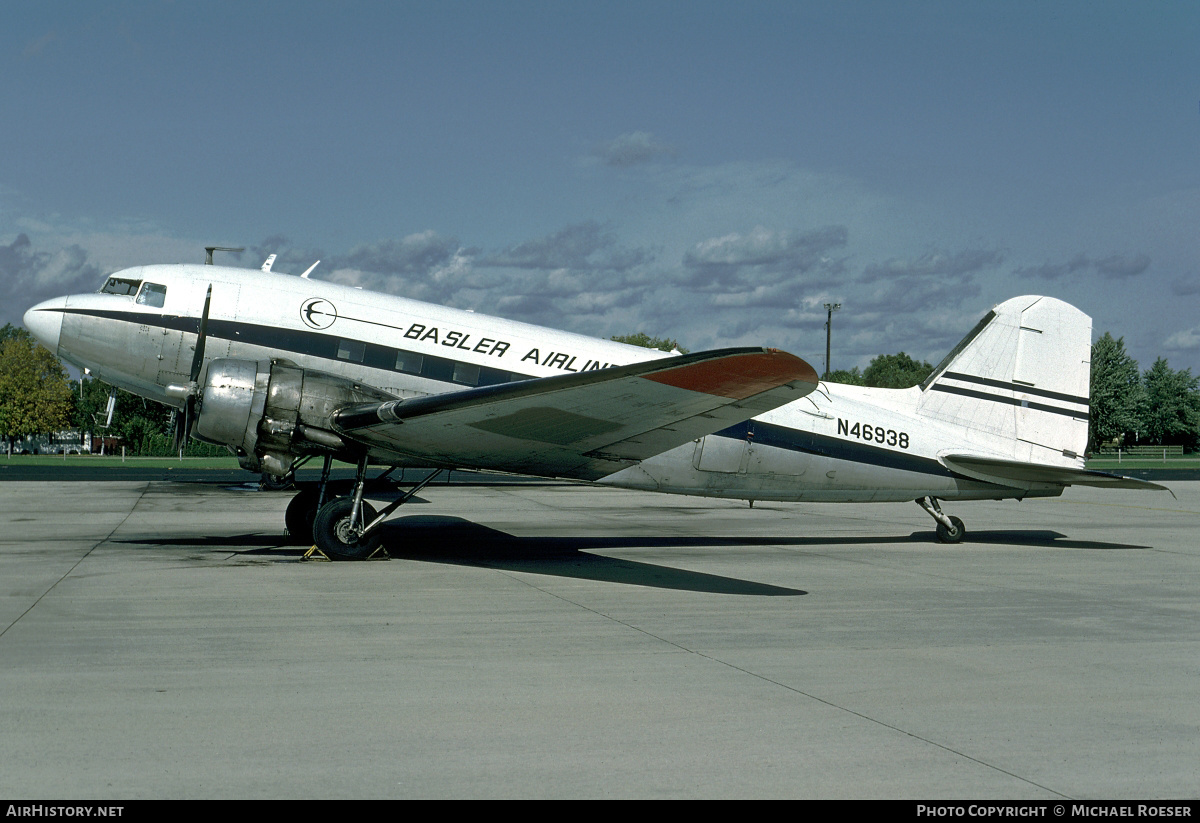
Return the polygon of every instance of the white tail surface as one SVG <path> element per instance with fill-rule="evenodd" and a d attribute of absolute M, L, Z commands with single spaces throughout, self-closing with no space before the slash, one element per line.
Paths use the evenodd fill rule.
<path fill-rule="evenodd" d="M 972 437 L 983 448 L 1002 451 L 1020 460 L 1081 467 L 1088 434 L 1091 333 L 1091 318 L 1068 303 L 1049 297 L 1023 295 L 998 304 L 939 365 L 922 386 L 923 393 L 918 408 L 922 415 L 965 427 L 981 436 Z"/>

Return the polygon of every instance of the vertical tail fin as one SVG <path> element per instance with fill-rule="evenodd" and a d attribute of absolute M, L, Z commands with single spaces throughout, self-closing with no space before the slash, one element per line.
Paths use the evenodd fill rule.
<path fill-rule="evenodd" d="M 1088 427 L 1091 337 L 1091 318 L 1071 305 L 1051 297 L 1025 296 L 1010 299 L 996 306 L 938 366 L 921 387 L 920 414 L 966 427 L 983 435 L 979 444 L 1011 453 L 1015 459 L 1064 465 L 1080 465 L 1086 448 Z"/>

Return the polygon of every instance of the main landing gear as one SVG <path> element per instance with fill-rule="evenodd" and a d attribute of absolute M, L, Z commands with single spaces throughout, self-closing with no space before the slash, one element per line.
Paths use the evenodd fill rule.
<path fill-rule="evenodd" d="M 937 537 L 940 542 L 952 544 L 960 542 L 965 535 L 966 531 L 963 521 L 957 517 L 947 516 L 942 510 L 939 502 L 936 498 L 927 496 L 914 501 L 936 520 L 936 529 Z"/>
<path fill-rule="evenodd" d="M 316 488 L 306 487 L 291 500 L 285 513 L 285 524 L 290 535 L 300 543 L 311 542 L 330 560 L 363 560 L 375 556 L 379 550 L 382 536 L 378 526 L 394 511 L 414 496 L 440 474 L 441 470 L 430 473 L 427 477 L 379 512 L 363 499 L 366 482 L 367 459 L 365 455 L 359 460 L 352 494 L 334 497 L 329 480 L 332 458 L 326 457 L 320 482 Z M 383 481 L 393 469 L 389 469 L 375 481 Z"/>

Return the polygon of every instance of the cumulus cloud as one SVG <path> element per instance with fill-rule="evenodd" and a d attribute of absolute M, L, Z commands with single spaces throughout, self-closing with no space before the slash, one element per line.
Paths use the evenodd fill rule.
<path fill-rule="evenodd" d="M 27 234 L 21 233 L 9 245 L 0 245 L 0 278 L 7 286 L 11 295 L 19 295 L 21 300 L 4 300 L 0 312 L 0 322 L 19 324 L 23 313 L 29 306 L 46 299 L 68 293 L 97 291 L 103 278 L 103 272 L 88 259 L 88 253 L 78 245 L 73 244 L 61 247 L 53 251 L 37 250 Z"/>
<path fill-rule="evenodd" d="M 975 249 L 962 251 L 957 253 L 931 252 L 916 258 L 906 259 L 896 258 L 866 266 L 863 272 L 863 281 L 868 282 L 913 277 L 939 278 L 953 280 L 961 280 L 983 270 L 997 267 L 1003 260 L 1003 254 L 994 250 Z"/>
<path fill-rule="evenodd" d="M 1103 276 L 1113 278 L 1125 278 L 1137 276 L 1147 270 L 1151 262 L 1149 257 L 1143 254 L 1129 255 L 1115 254 L 1094 262 L 1095 270 Z"/>
<path fill-rule="evenodd" d="M 1166 339 L 1163 344 L 1165 349 L 1175 351 L 1200 349 L 1200 326 L 1175 332 Z"/>
<path fill-rule="evenodd" d="M 343 265 L 361 270 L 386 274 L 426 274 L 450 261 L 461 248 L 457 238 L 440 235 L 431 229 L 420 233 L 410 234 L 399 240 L 384 240 L 374 244 L 357 246 L 338 261 Z"/>
<path fill-rule="evenodd" d="M 683 258 L 682 282 L 694 288 L 710 291 L 747 290 L 785 283 L 796 286 L 815 280 L 827 280 L 844 271 L 844 261 L 831 256 L 834 250 L 846 246 L 848 233 L 844 226 L 833 226 L 807 232 L 773 231 L 760 226 L 746 233 L 733 233 L 699 242 L 686 252 Z"/>
<path fill-rule="evenodd" d="M 807 352 L 810 357 L 823 355 L 824 303 L 841 302 L 841 311 L 834 315 L 834 336 L 840 367 L 864 364 L 871 356 L 903 350 L 924 357 L 938 357 L 964 334 L 976 318 L 971 305 L 982 293 L 979 276 L 1001 265 L 1004 255 L 993 249 L 967 249 L 959 251 L 934 250 L 915 257 L 887 259 L 866 264 L 857 275 L 848 273 L 834 283 L 810 294 L 784 315 L 789 328 L 794 327 L 810 347 L 815 343 L 821 348 Z M 759 332 L 772 330 L 766 324 Z"/>
<path fill-rule="evenodd" d="M 1084 272 L 1109 278 L 1123 278 L 1134 277 L 1143 273 L 1149 268 L 1151 261 L 1149 257 L 1143 254 L 1113 254 L 1100 259 L 1094 259 L 1085 254 L 1081 253 L 1064 263 L 1048 263 L 1038 266 L 1017 268 L 1014 273 L 1018 275 L 1046 280 L 1055 280 L 1068 275 Z"/>
<path fill-rule="evenodd" d="M 658 140 L 655 136 L 647 132 L 637 131 L 623 134 L 612 140 L 597 146 L 593 151 L 593 155 L 599 158 L 604 164 L 619 168 L 626 168 L 649 162 L 661 157 L 673 157 L 677 154 L 675 148 Z"/>
<path fill-rule="evenodd" d="M 488 277 L 485 287 L 460 299 L 470 299 L 502 315 L 513 319 L 604 336 L 613 325 L 620 331 L 628 331 L 634 317 L 643 315 L 642 301 L 662 278 L 651 273 L 657 253 L 649 248 L 620 246 L 614 231 L 594 220 L 566 226 L 551 234 L 479 256 L 473 264 Z"/>
<path fill-rule="evenodd" d="M 473 267 L 474 256 L 478 250 L 463 247 L 456 237 L 441 235 L 431 229 L 396 239 L 386 239 L 373 244 L 357 246 L 346 255 L 332 257 L 331 264 L 333 271 L 329 278 L 336 282 L 431 302 L 459 305 L 455 297 L 465 290 L 480 288 L 482 284 Z"/>
<path fill-rule="evenodd" d="M 854 299 L 847 306 L 845 322 L 858 327 L 869 340 L 890 341 L 909 347 L 904 350 L 924 349 L 929 345 L 931 330 L 924 325 L 931 308 L 941 311 L 962 306 L 980 295 L 983 290 L 975 276 L 1000 265 L 1004 259 L 1000 251 L 984 249 L 968 249 L 959 252 L 933 251 L 914 258 L 894 258 L 865 266 L 862 275 L 854 285 Z"/>
<path fill-rule="evenodd" d="M 1200 277 L 1193 276 L 1193 277 L 1179 279 L 1172 282 L 1171 287 L 1172 293 L 1179 296 L 1188 296 L 1200 294 Z"/>
<path fill-rule="evenodd" d="M 330 258 L 330 281 L 460 308 L 483 311 L 516 320 L 603 335 L 603 317 L 632 310 L 649 288 L 642 271 L 655 257 L 649 249 L 620 247 L 614 233 L 595 221 L 569 225 L 549 235 L 490 252 L 463 246 L 458 239 L 429 230 L 354 248 L 347 254 Z"/>
<path fill-rule="evenodd" d="M 615 234 L 606 230 L 596 221 L 587 221 L 578 224 L 570 225 L 551 235 L 522 243 L 483 257 L 478 262 L 482 266 L 545 270 L 568 269 L 579 271 L 625 271 L 648 262 L 653 256 L 648 250 L 618 248 Z"/>

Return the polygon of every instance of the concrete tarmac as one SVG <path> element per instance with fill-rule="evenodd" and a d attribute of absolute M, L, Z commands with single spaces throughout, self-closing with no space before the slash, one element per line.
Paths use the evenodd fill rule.
<path fill-rule="evenodd" d="M 565 485 L 430 488 L 385 529 L 390 562 L 308 563 L 281 538 L 287 496 L 234 485 L 130 481 L 99 483 L 11 482 L 0 489 L 0 796 L 29 798 L 717 798 L 772 797 L 972 799 L 1196 798 L 1200 778 L 1200 482 L 1168 482 L 1176 494 L 1070 489 L 1061 499 L 945 504 L 966 522 L 969 542 L 949 547 L 934 542 L 932 520 L 914 504 L 825 505 L 737 503 Z"/>

